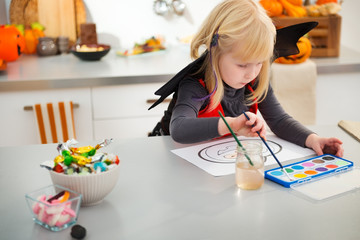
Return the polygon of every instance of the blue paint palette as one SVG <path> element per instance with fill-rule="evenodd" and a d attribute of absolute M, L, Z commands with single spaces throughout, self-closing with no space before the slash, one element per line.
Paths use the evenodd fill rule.
<path fill-rule="evenodd" d="M 265 178 L 280 184 L 288 188 L 294 184 L 304 183 L 324 176 L 333 173 L 341 172 L 350 168 L 353 167 L 353 162 L 330 154 L 327 154 L 315 157 L 291 164 L 283 166 L 285 170 L 292 179 L 292 182 L 283 171 L 279 168 L 277 168 L 265 171 Z"/>

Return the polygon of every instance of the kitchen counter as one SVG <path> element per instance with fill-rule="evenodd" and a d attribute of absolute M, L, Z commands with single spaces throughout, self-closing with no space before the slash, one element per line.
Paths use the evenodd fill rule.
<path fill-rule="evenodd" d="M 360 53 L 348 48 L 344 47 L 341 48 L 340 56 L 336 58 L 312 58 L 312 60 L 316 63 L 317 67 L 317 73 L 320 74 L 337 73 L 356 72 L 360 72 Z"/>
<path fill-rule="evenodd" d="M 35 55 L 24 55 L 14 62 L 8 63 L 7 75 L 6 72 L 0 74 L 0 91 L 23 90 L 45 89 L 75 87 L 87 87 L 113 85 L 139 83 L 165 82 L 168 80 L 184 66 L 190 62 L 189 50 L 185 48 L 173 48 L 168 50 L 128 57 L 123 57 L 116 55 L 116 51 L 112 50 L 104 57 L 99 61 L 84 61 L 80 60 L 71 54 L 67 54 L 43 57 L 39 57 Z"/>
<path fill-rule="evenodd" d="M 104 57 L 100 61 L 88 62 L 80 60 L 71 54 L 60 55 L 44 57 L 39 57 L 35 55 L 22 55 L 17 61 L 8 63 L 6 71 L 0 72 L 0 91 L 37 90 L 48 89 L 86 87 L 142 83 L 166 82 L 175 74 L 192 61 L 189 55 L 189 48 L 182 46 L 170 48 L 164 51 L 128 57 L 117 56 L 115 50 L 111 50 L 109 54 Z M 339 58 L 314 58 L 312 59 L 317 65 L 318 74 L 331 73 L 352 72 L 356 72 L 360 71 L 360 53 L 353 51 L 350 49 L 343 47 Z"/>

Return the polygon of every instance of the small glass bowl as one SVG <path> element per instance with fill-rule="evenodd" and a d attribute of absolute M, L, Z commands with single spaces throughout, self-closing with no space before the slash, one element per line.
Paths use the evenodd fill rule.
<path fill-rule="evenodd" d="M 28 206 L 34 221 L 38 224 L 52 231 L 60 231 L 69 227 L 76 223 L 78 216 L 82 195 L 71 190 L 58 185 L 51 185 L 46 187 L 45 187 L 26 194 L 25 197 Z M 50 203 L 48 200 L 54 196 L 61 193 L 65 193 L 64 195 L 56 200 L 54 200 Z M 68 199 L 63 199 L 66 197 Z"/>

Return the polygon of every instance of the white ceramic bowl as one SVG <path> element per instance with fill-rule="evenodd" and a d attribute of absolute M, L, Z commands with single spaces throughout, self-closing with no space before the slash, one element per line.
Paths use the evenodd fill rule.
<path fill-rule="evenodd" d="M 119 172 L 120 168 L 118 164 L 115 167 L 110 169 L 107 171 L 95 174 L 83 175 L 67 175 L 62 173 L 58 173 L 54 171 L 49 171 L 53 183 L 70 189 L 81 194 L 82 194 L 82 199 L 81 206 L 88 206 L 95 205 L 101 203 L 106 196 L 112 191 L 116 184 L 119 176 Z"/>

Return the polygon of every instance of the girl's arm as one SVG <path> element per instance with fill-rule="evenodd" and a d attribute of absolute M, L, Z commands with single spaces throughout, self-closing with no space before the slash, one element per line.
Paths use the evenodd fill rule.
<path fill-rule="evenodd" d="M 173 109 L 170 125 L 170 134 L 175 141 L 182 143 L 192 143 L 209 140 L 222 136 L 226 134 L 230 133 L 226 126 L 220 117 L 196 118 L 204 102 L 202 101 L 194 100 L 194 96 L 199 98 L 207 95 L 207 91 L 203 87 L 196 79 L 185 79 L 180 83 L 178 91 L 176 104 Z M 255 115 L 249 112 L 248 113 L 250 120 L 247 120 L 245 116 L 240 112 L 241 115 L 237 117 L 226 117 L 226 119 L 236 134 L 244 136 L 257 136 L 256 131 L 259 131 L 262 136 L 265 137 L 265 125 L 262 119 Z"/>
<path fill-rule="evenodd" d="M 196 118 L 204 102 L 203 101 L 194 100 L 194 97 L 200 98 L 207 95 L 207 90 L 197 81 L 199 80 L 189 78 L 181 81 L 177 93 L 177 97 L 176 104 L 173 109 L 170 124 L 170 136 L 176 141 L 182 143 L 192 143 L 209 140 L 220 136 L 218 132 L 218 126 L 219 118 L 211 117 L 213 118 Z"/>
<path fill-rule="evenodd" d="M 259 104 L 259 109 L 263 117 L 267 124 L 274 133 L 279 137 L 283 139 L 296 144 L 300 146 L 305 147 L 305 142 L 308 136 L 313 133 L 303 125 L 299 122 L 286 113 L 280 104 L 275 96 L 270 85 L 266 98 Z"/>
<path fill-rule="evenodd" d="M 310 148 L 314 150 L 316 154 L 321 155 L 325 153 L 333 154 L 342 157 L 344 151 L 342 146 L 342 142 L 336 138 L 326 138 L 320 137 L 308 129 L 300 123 L 294 119 L 285 112 L 276 98 L 270 85 L 269 91 L 267 96 L 263 102 L 258 105 L 262 115 L 272 131 L 279 137 L 296 144 L 301 146 Z"/>

